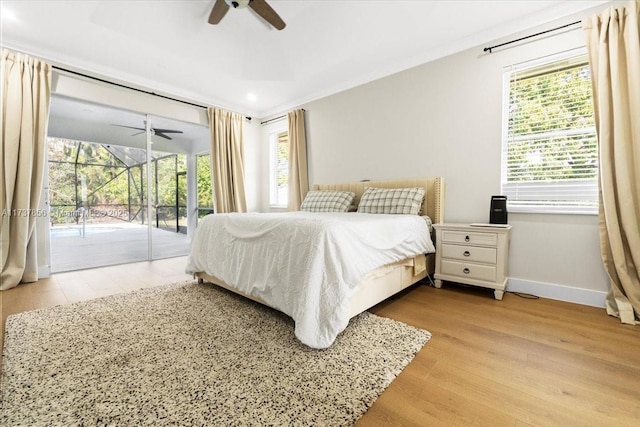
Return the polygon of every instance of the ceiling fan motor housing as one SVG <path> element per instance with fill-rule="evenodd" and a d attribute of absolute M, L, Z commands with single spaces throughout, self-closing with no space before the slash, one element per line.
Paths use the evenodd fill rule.
<path fill-rule="evenodd" d="M 208 22 L 213 25 L 217 25 L 226 14 L 230 8 L 239 9 L 248 6 L 258 15 L 277 30 L 281 30 L 285 28 L 286 24 L 278 14 L 269 5 L 266 0 L 216 0 L 208 19 Z"/>
<path fill-rule="evenodd" d="M 243 8 L 247 6 L 250 2 L 250 0 L 225 0 L 226 3 L 230 6 L 234 8 Z"/>

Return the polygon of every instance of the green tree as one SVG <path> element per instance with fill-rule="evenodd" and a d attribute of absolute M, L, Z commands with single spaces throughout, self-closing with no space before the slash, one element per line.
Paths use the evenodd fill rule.
<path fill-rule="evenodd" d="M 197 181 L 197 190 L 198 208 L 213 208 L 212 184 L 211 169 L 210 163 L 211 161 L 211 157 L 208 153 L 207 155 L 201 155 L 196 157 Z"/>
<path fill-rule="evenodd" d="M 68 213 L 82 206 L 96 212 L 122 212 L 114 209 L 125 209 L 131 200 L 132 206 L 131 215 L 136 215 L 139 209 L 146 205 L 146 164 L 135 164 L 146 157 L 144 150 L 129 148 L 123 151 L 105 145 L 54 138 L 49 138 L 49 162 L 50 197 L 53 223 L 65 222 L 74 217 Z M 170 206 L 161 213 L 169 218 L 175 219 L 176 189 L 176 171 L 186 171 L 186 156 L 181 154 L 163 156 L 154 152 L 160 157 L 157 162 L 152 162 L 152 194 L 156 204 Z M 179 205 L 186 206 L 186 180 L 182 179 L 178 181 Z M 155 167 L 158 167 L 158 192 L 156 201 Z M 104 221 L 100 214 L 92 216 L 89 220 Z M 86 203 L 83 199 L 83 182 L 85 187 Z M 118 219 L 129 219 L 126 214 L 123 218 L 120 214 Z"/>

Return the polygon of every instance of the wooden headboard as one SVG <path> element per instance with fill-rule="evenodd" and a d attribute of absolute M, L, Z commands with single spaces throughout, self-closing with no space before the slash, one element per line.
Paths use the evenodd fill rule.
<path fill-rule="evenodd" d="M 354 204 L 358 204 L 363 193 L 366 187 L 389 188 L 425 187 L 425 196 L 422 208 L 422 215 L 428 215 L 434 224 L 441 223 L 444 221 L 443 214 L 444 210 L 445 182 L 444 178 L 440 177 L 431 177 L 433 178 L 391 180 L 358 182 L 331 184 L 315 184 L 312 190 L 332 190 L 351 191 L 356 194 Z"/>

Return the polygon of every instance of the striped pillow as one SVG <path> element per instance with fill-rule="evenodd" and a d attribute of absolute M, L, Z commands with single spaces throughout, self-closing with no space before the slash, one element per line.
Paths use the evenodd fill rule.
<path fill-rule="evenodd" d="M 362 213 L 385 214 L 420 214 L 421 208 L 425 193 L 424 187 L 402 188 L 391 189 L 366 187 L 358 206 L 358 212 Z"/>
<path fill-rule="evenodd" d="M 318 190 L 308 192 L 300 208 L 301 211 L 316 212 L 347 212 L 352 203 L 356 193 L 345 191 Z"/>

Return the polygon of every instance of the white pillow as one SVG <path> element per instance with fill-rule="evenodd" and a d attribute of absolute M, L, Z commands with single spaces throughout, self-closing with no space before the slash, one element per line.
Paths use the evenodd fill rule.
<path fill-rule="evenodd" d="M 308 192 L 300 208 L 301 211 L 316 212 L 347 212 L 352 203 L 356 193 L 345 191 L 321 190 L 316 190 Z"/>
<path fill-rule="evenodd" d="M 362 213 L 385 214 L 419 214 L 425 193 L 424 187 L 402 188 L 389 189 L 381 188 L 366 187 L 358 206 L 358 212 Z"/>

